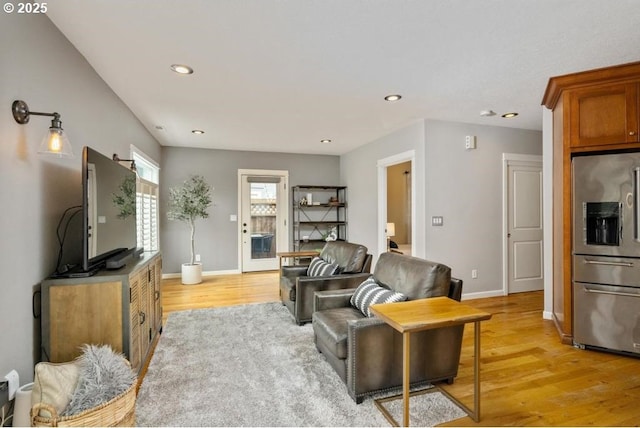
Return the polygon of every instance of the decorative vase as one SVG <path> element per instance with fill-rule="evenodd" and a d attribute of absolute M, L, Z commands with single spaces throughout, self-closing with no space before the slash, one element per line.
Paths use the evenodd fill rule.
<path fill-rule="evenodd" d="M 202 283 L 202 263 L 189 264 L 191 263 L 183 263 L 181 272 L 182 276 L 182 284 L 189 285 Z"/>

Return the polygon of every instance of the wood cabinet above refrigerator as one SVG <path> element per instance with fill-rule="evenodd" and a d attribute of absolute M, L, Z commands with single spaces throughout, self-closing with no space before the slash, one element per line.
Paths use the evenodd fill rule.
<path fill-rule="evenodd" d="M 589 152 L 609 152 L 632 149 L 640 150 L 639 128 L 640 122 L 640 62 L 627 64 L 569 74 L 550 78 L 542 101 L 543 105 L 553 111 L 553 293 L 553 318 L 563 343 L 571 344 L 573 340 L 572 249 L 572 228 L 571 157 L 577 154 Z"/>
<path fill-rule="evenodd" d="M 576 148 L 624 143 L 635 143 L 639 142 L 638 135 L 639 112 L 638 105 L 638 83 L 625 83 L 569 90 L 568 94 L 570 102 L 569 113 L 570 146 Z"/>

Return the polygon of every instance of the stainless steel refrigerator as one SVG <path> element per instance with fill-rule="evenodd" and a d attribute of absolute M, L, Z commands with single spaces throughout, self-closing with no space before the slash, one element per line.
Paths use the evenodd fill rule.
<path fill-rule="evenodd" d="M 573 269 L 574 341 L 576 345 L 626 353 L 640 354 L 640 206 L 640 152 L 577 156 L 573 160 Z"/>

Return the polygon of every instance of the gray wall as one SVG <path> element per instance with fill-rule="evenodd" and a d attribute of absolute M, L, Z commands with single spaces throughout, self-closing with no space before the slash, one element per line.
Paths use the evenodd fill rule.
<path fill-rule="evenodd" d="M 109 156 L 114 152 L 127 157 L 132 143 L 159 162 L 161 153 L 159 145 L 75 49 L 44 15 L 21 15 L 0 13 L 0 83 L 0 200 L 3 206 L 0 221 L 0 271 L 4 274 L 0 286 L 0 376 L 4 376 L 11 369 L 17 369 L 23 384 L 32 380 L 34 355 L 39 354 L 38 321 L 33 319 L 31 307 L 32 293 L 39 283 L 55 269 L 57 250 L 55 230 L 60 216 L 65 209 L 81 202 L 81 146 L 88 145 Z M 37 155 L 40 142 L 50 124 L 50 118 L 33 116 L 27 125 L 17 125 L 10 112 L 11 103 L 16 99 L 23 99 L 33 111 L 59 112 L 76 158 L 68 160 Z"/>
<path fill-rule="evenodd" d="M 406 127 L 341 156 L 341 171 L 343 184 L 349 187 L 350 201 L 350 239 L 362 243 L 376 254 L 383 249 L 377 247 L 377 161 L 409 150 L 416 150 L 416 161 L 413 172 L 416 180 L 416 236 L 427 248 L 415 250 L 417 256 L 441 262 L 451 266 L 454 275 L 464 280 L 464 294 L 477 296 L 499 294 L 502 290 L 502 153 L 542 154 L 542 132 L 429 120 L 424 120 Z M 465 135 L 476 135 L 478 149 L 465 152 L 464 145 Z M 430 220 L 433 215 L 444 216 L 444 227 L 431 227 Z M 478 268 L 478 279 L 471 279 L 471 271 Z"/>
<path fill-rule="evenodd" d="M 304 184 L 339 185 L 339 156 L 291 154 L 163 147 L 163 167 L 161 171 L 161 243 L 163 255 L 163 273 L 180 273 L 181 263 L 188 262 L 190 239 L 188 225 L 182 222 L 168 221 L 166 215 L 169 188 L 180 184 L 191 175 L 196 174 L 202 175 L 213 188 L 213 205 L 209 211 L 209 218 L 196 220 L 196 235 L 195 239 L 196 253 L 202 256 L 203 271 L 235 271 L 239 269 L 238 260 L 238 222 L 230 222 L 230 214 L 238 214 L 238 169 L 289 170 L 289 186 Z"/>
<path fill-rule="evenodd" d="M 502 294 L 502 153 L 542 154 L 542 132 L 521 130 L 494 126 L 486 126 L 428 120 L 425 123 L 426 149 L 426 179 L 424 189 L 426 195 L 426 255 L 428 259 L 440 261 L 452 267 L 453 274 L 464 280 L 464 295 L 482 298 L 482 295 Z M 477 149 L 466 151 L 464 144 L 466 135 L 476 135 Z M 431 216 L 444 216 L 444 225 L 436 227 L 431 226 Z M 471 269 L 478 269 L 478 279 L 471 279 Z"/>
<path fill-rule="evenodd" d="M 415 151 L 415 163 L 412 170 L 417 184 L 415 205 L 416 219 L 416 230 L 415 255 L 424 256 L 424 215 L 425 194 L 422 190 L 424 181 L 425 164 L 424 141 L 424 121 L 418 121 L 410 125 L 341 156 L 340 164 L 342 184 L 348 186 L 349 200 L 349 241 L 364 244 L 375 257 L 386 248 L 378 248 L 378 197 L 377 192 L 378 172 L 377 164 L 378 160 L 409 151 Z"/>

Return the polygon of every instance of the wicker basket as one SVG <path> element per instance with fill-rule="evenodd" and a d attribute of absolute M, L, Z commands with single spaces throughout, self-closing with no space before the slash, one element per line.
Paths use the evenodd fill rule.
<path fill-rule="evenodd" d="M 31 410 L 31 426 L 38 426 L 52 427 L 63 426 L 75 427 L 88 426 L 135 426 L 135 414 L 136 388 L 137 382 L 134 381 L 131 387 L 126 391 L 105 403 L 72 416 L 59 417 L 54 407 L 44 403 L 39 403 L 34 405 Z M 41 409 L 46 410 L 53 416 L 50 417 L 43 417 L 39 415 Z"/>

